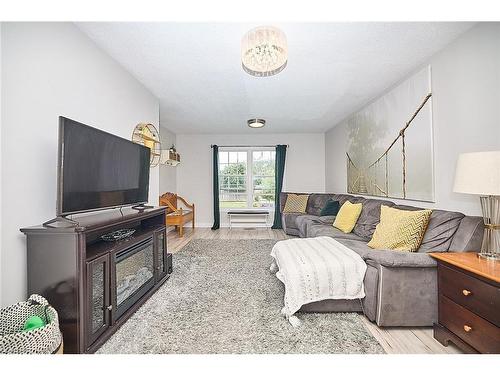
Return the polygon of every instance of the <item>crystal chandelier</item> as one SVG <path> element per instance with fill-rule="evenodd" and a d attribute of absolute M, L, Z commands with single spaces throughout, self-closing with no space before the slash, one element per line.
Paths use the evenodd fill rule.
<path fill-rule="evenodd" d="M 242 68 L 249 74 L 258 77 L 265 77 L 274 75 L 282 71 L 287 66 L 287 56 L 288 52 L 286 36 L 282 31 L 274 27 L 266 26 L 262 26 L 251 30 L 242 38 Z"/>

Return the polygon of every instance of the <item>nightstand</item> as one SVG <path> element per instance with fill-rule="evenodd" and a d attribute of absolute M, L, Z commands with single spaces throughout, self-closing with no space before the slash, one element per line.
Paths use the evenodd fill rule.
<path fill-rule="evenodd" d="M 434 323 L 434 338 L 446 347 L 451 341 L 467 353 L 500 353 L 500 262 L 479 258 L 476 253 L 451 253 L 433 253 L 429 254 L 438 262 L 438 323 Z"/>

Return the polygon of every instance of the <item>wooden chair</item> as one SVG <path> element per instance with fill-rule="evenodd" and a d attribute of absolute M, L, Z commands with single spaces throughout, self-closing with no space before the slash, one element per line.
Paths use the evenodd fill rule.
<path fill-rule="evenodd" d="M 190 205 L 186 200 L 174 193 L 168 192 L 160 196 L 159 201 L 160 206 L 167 206 L 166 226 L 175 226 L 176 230 L 178 230 L 180 238 L 183 236 L 183 225 L 191 221 L 193 230 L 195 226 L 195 205 L 193 204 Z M 178 208 L 177 203 L 179 199 L 188 209 Z"/>

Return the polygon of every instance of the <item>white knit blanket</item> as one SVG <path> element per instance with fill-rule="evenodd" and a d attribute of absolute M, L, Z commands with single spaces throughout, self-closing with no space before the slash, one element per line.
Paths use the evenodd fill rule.
<path fill-rule="evenodd" d="M 285 287 L 284 306 L 282 312 L 293 326 L 300 324 L 297 318 L 293 316 L 304 304 L 329 299 L 356 299 L 365 297 L 363 282 L 367 266 L 359 255 L 339 242 L 329 237 L 315 237 L 317 238 L 290 239 L 277 242 L 270 253 L 274 260 L 270 271 L 278 271 L 276 275 L 283 283 Z"/>

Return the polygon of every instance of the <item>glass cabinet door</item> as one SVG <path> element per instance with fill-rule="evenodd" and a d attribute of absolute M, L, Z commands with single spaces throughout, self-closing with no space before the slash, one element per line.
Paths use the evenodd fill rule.
<path fill-rule="evenodd" d="M 166 275 L 167 271 L 166 257 L 167 249 L 166 239 L 165 228 L 155 233 L 156 253 L 156 280 L 160 280 Z"/>
<path fill-rule="evenodd" d="M 87 348 L 109 327 L 110 316 L 109 279 L 109 258 L 107 254 L 87 263 L 87 281 L 88 285 L 87 308 Z"/>

